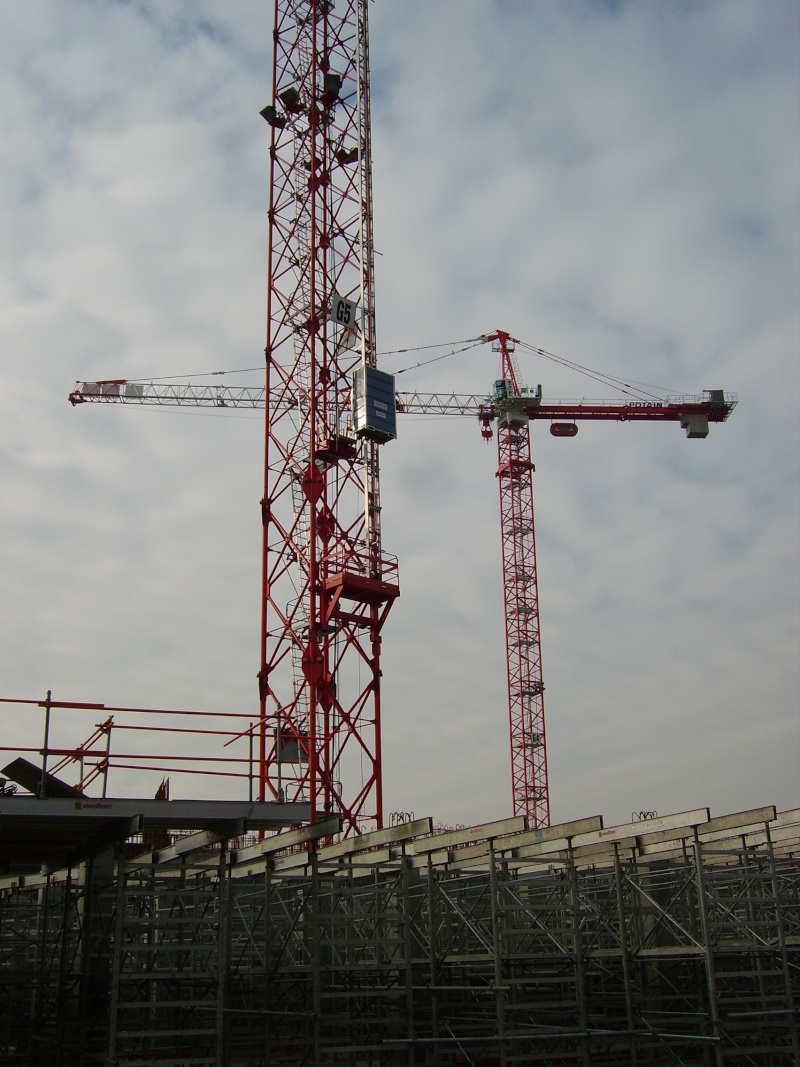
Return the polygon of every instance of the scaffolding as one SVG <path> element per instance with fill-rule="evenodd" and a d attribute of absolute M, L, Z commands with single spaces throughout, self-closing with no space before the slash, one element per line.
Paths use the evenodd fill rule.
<path fill-rule="evenodd" d="M 797 995 L 800 973 L 800 812 L 763 808 L 714 819 L 706 809 L 606 828 L 598 816 L 531 832 L 521 818 L 452 831 L 433 832 L 430 820 L 412 820 L 372 834 L 330 844 L 338 825 L 336 818 L 267 836 L 242 836 L 242 820 L 178 837 L 156 852 L 128 839 L 60 872 L 0 878 L 0 1063 L 35 1065 L 243 1065 L 474 1065 L 786 1065 L 800 1062 Z"/>

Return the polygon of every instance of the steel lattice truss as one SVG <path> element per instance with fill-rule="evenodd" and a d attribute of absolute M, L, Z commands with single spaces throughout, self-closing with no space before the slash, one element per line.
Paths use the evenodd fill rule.
<path fill-rule="evenodd" d="M 341 811 L 347 834 L 382 825 L 380 729 L 380 632 L 398 590 L 396 558 L 385 556 L 381 548 L 378 444 L 353 435 L 348 397 L 355 370 L 375 364 L 367 16 L 367 0 L 297 0 L 277 0 L 274 39 L 273 102 L 263 113 L 271 128 L 270 171 L 268 325 L 266 353 L 266 423 L 261 661 L 260 780 L 262 798 L 282 795 L 289 801 L 308 799 L 318 812 Z"/>
<path fill-rule="evenodd" d="M 631 422 L 684 422 L 692 415 L 704 416 L 709 423 L 725 422 L 738 402 L 737 394 L 725 391 L 723 401 L 715 401 L 708 391 L 704 394 L 672 397 L 656 402 L 648 402 L 614 399 L 542 399 L 524 394 L 520 399 L 523 411 L 531 420 L 542 421 L 581 420 Z M 67 397 L 74 407 L 86 403 L 144 406 L 218 408 L 235 407 L 265 409 L 265 390 L 261 387 L 236 387 L 170 382 L 150 382 L 113 379 L 98 381 L 79 381 Z M 396 392 L 397 411 L 411 415 L 452 415 L 494 419 L 500 414 L 494 398 L 483 394 L 431 393 L 416 392 Z M 298 400 L 287 391 L 280 399 L 285 410 L 298 406 Z M 340 396 L 340 406 L 343 410 L 349 403 L 351 390 L 349 383 Z M 274 397 L 270 403 L 278 406 Z"/>
<path fill-rule="evenodd" d="M 545 728 L 533 504 L 532 470 L 529 431 L 527 425 L 498 428 L 498 480 L 500 488 L 501 523 L 509 714 L 513 807 L 514 815 L 526 815 L 532 827 L 548 826 L 550 821 L 545 738 Z"/>
<path fill-rule="evenodd" d="M 502 380 L 511 383 L 508 407 L 497 420 L 498 464 L 497 474 L 500 496 L 502 554 L 513 809 L 515 815 L 525 815 L 531 828 L 548 826 L 550 821 L 546 750 L 537 571 L 535 541 L 531 449 L 528 415 L 515 407 L 513 397 L 520 395 L 512 358 L 513 346 L 506 334 L 498 333 L 497 343 L 501 353 Z"/>
<path fill-rule="evenodd" d="M 393 1067 L 422 1062 L 440 1067 L 485 1063 L 626 1067 L 675 1063 L 764 1067 L 795 1064 L 800 1056 L 797 992 L 800 975 L 800 809 L 782 812 L 768 807 L 712 818 L 707 808 L 606 827 L 599 815 L 532 831 L 521 818 L 433 833 L 430 819 L 418 819 L 320 847 L 339 824 L 335 817 L 257 842 L 204 831 L 155 850 L 135 840 L 69 870 L 0 878 L 0 1059 L 9 1063 L 113 1063 L 125 1067 L 194 1063 L 195 1067 L 375 1063 Z"/>

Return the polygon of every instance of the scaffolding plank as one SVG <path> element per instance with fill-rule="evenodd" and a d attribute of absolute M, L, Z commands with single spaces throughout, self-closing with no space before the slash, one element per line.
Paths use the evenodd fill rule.
<path fill-rule="evenodd" d="M 574 848 L 606 841 L 611 842 L 638 837 L 660 831 L 676 828 L 688 828 L 708 822 L 710 817 L 709 808 L 700 808 L 678 814 L 631 822 L 576 835 L 572 842 Z"/>
<path fill-rule="evenodd" d="M 601 816 L 595 816 L 531 831 L 526 830 L 491 841 L 495 854 L 503 856 L 510 852 L 516 856 L 521 848 L 534 844 L 545 844 L 555 841 L 567 842 L 576 835 L 602 829 L 603 821 Z M 490 842 L 486 840 L 476 844 L 468 845 L 451 850 L 451 861 L 455 863 L 464 863 L 489 854 L 490 850 Z"/>
<path fill-rule="evenodd" d="M 770 805 L 711 819 L 703 829 L 702 834 L 712 834 L 741 827 L 765 824 L 774 820 L 776 816 L 776 810 L 775 806 Z"/>
<path fill-rule="evenodd" d="M 432 831 L 432 818 L 423 818 L 391 826 L 355 837 L 347 838 L 340 842 L 319 849 L 320 860 L 326 860 L 358 852 L 368 851 L 374 848 L 395 844 L 430 835 Z"/>
<path fill-rule="evenodd" d="M 199 831 L 179 839 L 171 845 L 152 853 L 152 863 L 157 864 L 166 864 L 190 854 L 218 843 L 242 836 L 246 831 L 247 823 L 244 817 L 220 823 L 213 827 Z"/>
<path fill-rule="evenodd" d="M 334 815 L 295 829 L 283 831 L 254 844 L 237 850 L 233 858 L 234 864 L 239 867 L 255 861 L 262 857 L 271 855 L 341 832 L 342 824 L 341 816 Z"/>
<path fill-rule="evenodd" d="M 413 841 L 408 851 L 415 856 L 452 849 L 472 842 L 493 839 L 521 832 L 526 828 L 523 815 L 506 819 L 436 834 L 431 837 Z"/>

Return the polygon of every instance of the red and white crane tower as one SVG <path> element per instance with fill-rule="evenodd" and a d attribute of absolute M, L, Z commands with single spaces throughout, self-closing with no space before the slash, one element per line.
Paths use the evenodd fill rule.
<path fill-rule="evenodd" d="M 521 404 L 521 389 L 513 356 L 514 343 L 505 332 L 499 331 L 490 337 L 501 358 L 500 378 L 496 387 L 496 402 L 503 405 L 502 410 L 486 412 L 483 422 L 484 437 L 490 436 L 492 421 L 496 421 L 498 459 L 497 476 L 499 488 L 503 586 L 513 809 L 515 815 L 524 814 L 532 828 L 550 826 L 550 814 L 546 743 L 534 519 L 534 507 L 529 419 Z"/>
<path fill-rule="evenodd" d="M 529 421 L 548 418 L 555 435 L 575 436 L 575 419 L 681 421 L 690 437 L 706 436 L 709 421 L 724 421 L 736 402 L 719 391 L 662 401 L 549 402 L 521 385 L 514 358 L 515 341 L 503 330 L 486 336 L 500 356 L 500 374 L 492 397 L 395 393 L 392 376 L 378 369 L 376 350 L 367 0 L 282 0 L 275 1 L 272 101 L 261 113 L 270 128 L 270 180 L 266 363 L 265 388 L 229 388 L 113 380 L 78 383 L 70 398 L 74 404 L 88 401 L 167 405 L 264 407 L 265 415 L 258 745 L 259 800 L 310 801 L 314 820 L 333 810 L 341 814 L 345 834 L 360 833 L 383 826 L 380 657 L 383 625 L 399 591 L 397 559 L 381 547 L 379 446 L 395 437 L 395 411 L 478 416 L 485 439 L 497 434 L 513 808 L 533 829 L 550 824 Z"/>
<path fill-rule="evenodd" d="M 334 810 L 341 813 L 345 833 L 358 833 L 382 826 L 380 632 L 399 589 L 397 559 L 384 553 L 381 542 L 379 448 L 395 434 L 384 392 L 393 405 L 391 378 L 376 370 L 367 0 L 276 0 L 272 100 L 262 113 L 270 128 L 270 180 L 266 366 L 265 477 L 262 503 L 263 525 L 259 751 L 260 799 L 311 800 L 314 817 Z M 341 399 L 355 387 L 366 398 L 356 427 Z"/>

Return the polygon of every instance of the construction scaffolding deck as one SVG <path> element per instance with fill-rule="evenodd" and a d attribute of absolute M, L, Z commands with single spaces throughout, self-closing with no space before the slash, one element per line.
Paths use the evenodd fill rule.
<path fill-rule="evenodd" d="M 426 818 L 335 843 L 336 819 L 262 838 L 242 836 L 241 822 L 209 821 L 204 830 L 147 844 L 141 838 L 97 843 L 93 854 L 64 870 L 0 878 L 0 1064 L 297 1067 L 304 1065 L 656 1065 L 787 1065 L 800 1063 L 797 1002 L 800 972 L 800 812 L 765 808 L 715 819 L 706 809 L 606 828 L 600 816 L 529 832 L 521 819 L 438 833 Z"/>

